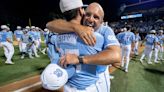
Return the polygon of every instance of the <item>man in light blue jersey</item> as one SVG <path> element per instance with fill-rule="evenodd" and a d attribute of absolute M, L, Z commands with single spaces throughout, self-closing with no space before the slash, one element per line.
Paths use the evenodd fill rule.
<path fill-rule="evenodd" d="M 145 54 L 148 58 L 148 62 L 146 63 L 151 64 L 152 64 L 151 57 L 152 57 L 152 53 L 155 48 L 157 45 L 158 39 L 155 35 L 156 31 L 155 30 L 151 30 L 149 34 L 147 35 L 146 36 L 142 43 L 141 42 L 141 47 L 143 45 L 144 41 L 146 41 L 145 48 L 143 53 L 140 59 L 140 62 L 143 63 L 143 58 L 144 60 Z"/>
<path fill-rule="evenodd" d="M 20 41 L 21 39 L 22 51 L 21 59 L 24 59 L 25 55 L 28 54 L 30 59 L 32 59 L 33 58 L 32 53 L 32 46 L 33 42 L 32 37 L 30 37 L 29 33 L 28 35 L 28 31 L 29 30 L 25 29 L 23 31 L 24 34 L 22 35 Z"/>
<path fill-rule="evenodd" d="M 35 30 L 35 26 L 31 26 L 31 30 L 27 32 L 29 33 L 27 34 L 31 35 L 29 36 L 33 38 L 31 39 L 35 42 L 32 44 L 32 51 L 35 56 L 36 57 L 40 57 L 37 52 L 37 45 L 36 47 L 37 43 L 37 34 Z"/>
<path fill-rule="evenodd" d="M 1 28 L 2 29 L 1 34 L 1 43 L 3 47 L 4 51 L 4 54 L 7 60 L 4 62 L 7 64 L 14 64 L 11 59 L 12 59 L 14 52 L 14 48 L 12 42 L 11 36 L 9 32 L 6 31 L 9 29 L 6 25 L 2 25 Z"/>
<path fill-rule="evenodd" d="M 159 55 L 158 59 L 160 60 L 164 60 L 163 56 L 164 48 L 163 50 L 163 45 L 164 39 L 163 30 L 159 30 L 159 34 L 158 32 L 157 38 L 159 39 Z"/>
<path fill-rule="evenodd" d="M 93 32 L 91 28 L 89 28 L 92 27 L 96 30 L 95 31 L 102 35 L 104 39 L 106 39 L 103 43 L 103 47 L 99 47 L 102 49 L 105 49 L 101 52 L 97 51 L 96 53 L 92 52 L 90 52 L 95 54 L 89 54 L 87 50 L 80 48 L 87 48 L 80 45 L 79 43 L 80 49 L 73 50 L 67 51 L 70 52 L 65 54 L 61 57 L 60 62 L 61 66 L 67 66 L 67 64 L 71 64 L 76 65 L 76 72 L 71 79 L 70 79 L 65 87 L 65 90 L 69 92 L 75 91 L 94 92 L 99 92 L 97 91 L 104 92 L 109 92 L 109 84 L 101 86 L 105 81 L 103 81 L 103 83 L 98 84 L 98 80 L 100 82 L 102 82 L 103 78 L 105 80 L 105 79 L 104 75 L 102 80 L 100 79 L 101 73 L 104 74 L 107 69 L 106 65 L 111 64 L 118 62 L 119 62 L 120 58 L 119 48 L 119 44 L 115 37 L 115 36 L 111 28 L 103 26 L 102 24 L 103 20 L 103 15 L 104 17 L 103 11 L 100 5 L 96 3 L 92 3 L 87 9 L 86 15 L 84 18 L 84 22 L 82 23 L 91 27 L 88 27 L 83 26 L 78 23 L 72 23 L 61 20 L 60 19 L 55 22 L 53 21 L 47 24 L 47 26 L 51 31 L 55 31 L 61 33 L 69 33 L 65 37 L 59 35 L 59 39 L 60 41 L 63 39 L 68 40 L 65 42 L 69 42 L 73 44 L 76 43 L 76 40 L 82 43 L 82 40 L 87 44 L 83 44 L 84 45 L 88 44 L 94 46 L 95 42 L 95 37 Z M 65 39 L 69 37 L 71 33 L 67 32 L 72 32 L 76 33 L 80 36 L 78 37 L 75 35 L 70 38 L 70 39 Z M 56 29 L 54 23 L 58 23 L 56 22 L 64 23 L 61 28 L 58 28 L 62 26 L 58 24 L 56 25 Z M 111 58 L 112 54 L 116 54 L 116 57 Z M 72 27 L 76 27 L 77 30 L 71 29 Z M 79 53 L 79 55 L 83 55 L 78 57 L 79 56 L 75 53 Z M 60 29 L 65 28 L 63 30 L 62 32 Z M 83 32 L 84 29 L 88 29 L 84 31 Z M 106 81 L 107 82 L 108 81 L 108 77 Z M 89 66 L 93 66 L 94 67 L 89 67 Z M 108 74 L 110 73 L 107 70 Z M 75 38 L 75 39 L 73 39 L 71 38 Z M 72 42 L 70 41 L 72 39 Z M 59 30 L 55 30 L 58 29 L 59 29 Z M 85 53 L 87 52 L 88 54 Z M 101 65 L 103 66 L 98 66 Z M 85 81 L 88 80 L 90 81 Z"/>
<path fill-rule="evenodd" d="M 59 63 L 57 62 L 59 59 L 59 55 L 57 47 L 56 40 L 57 34 L 50 32 L 49 32 L 45 38 L 47 47 L 49 48 L 47 50 L 48 56 L 50 59 L 51 63 Z"/>
<path fill-rule="evenodd" d="M 140 38 L 139 33 L 136 29 L 134 33 L 135 35 L 135 42 L 133 50 L 135 55 L 138 55 L 138 49 L 139 41 L 141 41 L 141 36 Z"/>
<path fill-rule="evenodd" d="M 131 27 L 129 26 L 127 26 L 126 29 L 127 30 L 118 35 L 118 37 L 117 37 L 121 44 L 122 51 L 122 55 L 121 66 L 124 70 L 126 72 L 128 72 L 128 68 L 130 59 L 131 46 L 134 45 L 135 40 L 135 36 L 134 33 L 131 32 Z M 125 66 L 124 64 L 125 62 Z"/>
<path fill-rule="evenodd" d="M 36 46 L 37 50 L 41 52 L 41 31 L 42 31 L 39 27 L 35 27 L 36 37 Z"/>
<path fill-rule="evenodd" d="M 21 31 L 21 26 L 17 26 L 17 30 L 14 31 L 14 37 L 18 43 L 19 47 L 19 50 L 21 54 L 22 52 L 22 47 L 20 39 L 23 34 L 22 29 Z"/>
<path fill-rule="evenodd" d="M 0 47 L 2 47 L 2 42 L 1 44 L 2 38 L 2 33 L 0 29 Z"/>
<path fill-rule="evenodd" d="M 7 31 L 9 33 L 9 37 L 10 37 L 12 44 L 13 42 L 13 33 L 10 29 L 8 26 Z"/>
<path fill-rule="evenodd" d="M 47 42 L 46 37 L 48 36 L 49 32 L 49 31 L 46 27 L 42 32 L 42 33 L 44 37 L 44 43 L 46 44 L 45 48 L 42 49 L 44 50 L 40 51 L 44 54 L 46 54 L 47 50 L 48 50 L 46 42 Z"/>

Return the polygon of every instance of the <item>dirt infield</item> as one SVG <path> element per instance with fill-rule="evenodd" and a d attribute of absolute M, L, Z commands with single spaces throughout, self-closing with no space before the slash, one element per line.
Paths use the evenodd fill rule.
<path fill-rule="evenodd" d="M 32 77 L 19 81 L 13 83 L 0 87 L 0 92 L 8 92 L 12 91 L 17 92 L 63 92 L 63 90 L 62 89 L 55 91 L 51 91 L 43 89 L 41 85 L 40 79 L 40 75 L 39 75 Z M 115 67 L 110 67 L 109 72 L 112 73 L 118 68 Z M 139 49 L 139 54 L 142 52 L 143 48 L 143 47 Z"/>
<path fill-rule="evenodd" d="M 39 75 L 37 76 L 32 77 L 19 81 L 6 85 L 5 85 L 1 87 L 0 88 L 0 92 L 7 92 L 16 90 L 30 85 L 35 83 L 39 81 L 40 81 Z"/>

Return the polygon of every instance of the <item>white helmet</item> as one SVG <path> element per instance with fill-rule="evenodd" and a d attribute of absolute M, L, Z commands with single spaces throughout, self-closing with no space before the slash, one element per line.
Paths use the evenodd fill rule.
<path fill-rule="evenodd" d="M 27 29 L 30 29 L 30 27 L 28 26 L 24 27 Z"/>
<path fill-rule="evenodd" d="M 21 26 L 17 26 L 17 29 L 21 29 Z"/>
<path fill-rule="evenodd" d="M 25 29 L 22 31 L 27 33 L 28 31 L 28 29 Z"/>
<path fill-rule="evenodd" d="M 38 29 L 39 31 L 39 27 L 35 27 L 37 31 Z"/>
<path fill-rule="evenodd" d="M 159 30 L 160 33 L 163 33 L 163 30 Z"/>
<path fill-rule="evenodd" d="M 151 30 L 150 33 L 156 33 L 156 31 L 155 30 Z"/>
<path fill-rule="evenodd" d="M 1 25 L 1 29 L 6 29 L 9 28 L 5 25 Z"/>
<path fill-rule="evenodd" d="M 7 26 L 7 30 L 10 30 L 9 26 L 8 28 Z"/>
<path fill-rule="evenodd" d="M 49 64 L 44 70 L 41 75 L 41 79 L 43 88 L 50 90 L 55 90 L 59 89 L 63 86 L 64 86 L 68 79 L 68 75 L 66 71 L 67 70 L 65 70 L 56 64 Z"/>
<path fill-rule="evenodd" d="M 31 26 L 31 29 L 35 29 L 35 26 Z"/>
<path fill-rule="evenodd" d="M 49 31 L 46 27 L 44 30 L 45 32 Z"/>

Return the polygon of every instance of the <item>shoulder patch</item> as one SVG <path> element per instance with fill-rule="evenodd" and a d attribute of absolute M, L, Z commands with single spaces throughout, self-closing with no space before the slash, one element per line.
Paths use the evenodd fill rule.
<path fill-rule="evenodd" d="M 109 35 L 108 38 L 108 40 L 116 40 L 116 37 L 112 35 Z"/>

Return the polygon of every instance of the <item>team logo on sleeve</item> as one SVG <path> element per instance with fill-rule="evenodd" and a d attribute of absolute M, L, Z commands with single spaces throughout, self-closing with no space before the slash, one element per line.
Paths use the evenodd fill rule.
<path fill-rule="evenodd" d="M 116 40 L 116 37 L 112 35 L 109 35 L 108 38 L 108 40 Z"/>

